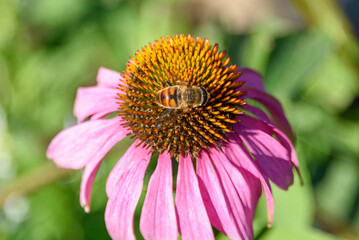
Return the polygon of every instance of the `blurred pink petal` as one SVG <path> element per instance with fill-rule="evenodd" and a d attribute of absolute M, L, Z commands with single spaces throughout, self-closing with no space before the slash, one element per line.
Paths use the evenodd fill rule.
<path fill-rule="evenodd" d="M 121 83 L 120 79 L 123 79 L 120 73 L 117 72 L 113 70 L 108 69 L 104 67 L 102 67 L 98 70 L 97 79 L 98 85 L 102 87 L 112 88 L 116 88 Z"/>
<path fill-rule="evenodd" d="M 222 185 L 213 166 L 209 153 L 206 151 L 202 151 L 201 153 L 197 158 L 197 170 L 199 185 L 204 203 L 208 214 L 212 224 L 215 227 L 220 231 L 225 233 L 229 238 L 234 239 L 244 239 L 243 232 L 244 227 L 242 225 L 239 229 L 236 222 L 234 219 L 233 214 L 231 209 L 227 203 L 227 197 L 225 197 L 222 187 Z"/>
<path fill-rule="evenodd" d="M 102 156 L 102 152 L 107 152 L 115 145 L 125 137 L 127 133 L 127 131 L 118 131 L 120 132 L 115 132 L 115 134 L 109 138 L 103 147 L 103 149 L 97 153 L 94 157 L 90 162 L 86 164 L 83 174 L 81 183 L 80 200 L 82 207 L 84 207 L 85 211 L 88 212 L 90 211 L 90 206 L 92 186 L 95 177 L 98 169 L 101 163 L 103 158 Z"/>
<path fill-rule="evenodd" d="M 140 226 L 141 233 L 146 240 L 154 240 L 159 239 L 164 240 L 177 239 L 177 225 L 174 204 L 172 186 L 172 175 L 171 156 L 168 154 L 161 154 L 158 159 L 156 168 L 150 179 L 147 190 L 146 196 L 141 213 Z"/>
<path fill-rule="evenodd" d="M 291 153 L 279 142 L 269 134 L 266 131 L 261 124 L 262 122 L 248 116 L 241 116 L 241 123 L 234 125 L 235 130 L 243 140 L 247 147 L 261 167 L 266 175 L 279 187 L 286 190 L 293 182 L 292 164 L 290 160 L 291 158 Z"/>
<path fill-rule="evenodd" d="M 247 93 L 246 98 L 250 98 L 261 103 L 262 105 L 266 107 L 273 121 L 274 125 L 282 131 L 294 142 L 295 140 L 294 134 L 292 129 L 285 115 L 282 107 L 279 101 L 268 93 L 264 92 L 254 89 L 244 89 Z"/>
<path fill-rule="evenodd" d="M 262 77 L 259 73 L 249 68 L 242 67 L 237 70 L 243 74 L 238 78 L 238 81 L 243 81 L 246 83 L 242 86 L 245 87 L 250 87 L 264 92 L 265 90 Z M 244 91 L 246 91 L 245 88 Z"/>
<path fill-rule="evenodd" d="M 107 184 L 111 186 L 110 192 L 111 190 L 105 212 L 105 221 L 108 232 L 113 240 L 118 240 L 123 239 L 128 240 L 135 239 L 133 224 L 134 212 L 141 194 L 143 185 L 143 181 L 145 174 L 145 172 L 151 156 L 150 152 L 138 146 L 137 147 L 135 142 L 127 151 L 116 166 L 111 173 L 114 177 L 107 180 L 112 182 Z M 127 165 L 122 164 L 123 162 L 128 163 Z"/>
<path fill-rule="evenodd" d="M 116 98 L 118 90 L 114 88 L 97 87 L 92 87 L 80 88 L 78 89 L 76 99 L 75 98 L 74 114 L 77 118 L 78 122 L 82 122 L 88 117 L 92 115 L 97 116 L 94 118 L 98 119 L 118 110 L 118 105 L 114 99 Z"/>
<path fill-rule="evenodd" d="M 177 179 L 176 196 L 175 203 L 178 220 L 179 229 L 183 240 L 192 239 L 214 239 L 212 228 L 202 200 L 198 184 L 197 178 L 194 171 L 190 156 L 184 157 L 181 154 L 179 158 L 179 163 Z"/>
<path fill-rule="evenodd" d="M 235 164 L 245 169 L 249 172 L 255 176 L 260 180 L 264 190 L 267 204 L 268 220 L 268 228 L 272 225 L 273 220 L 274 208 L 274 201 L 272 193 L 270 184 L 267 178 L 264 177 L 262 171 L 258 165 L 255 161 L 249 154 L 244 146 L 242 141 L 239 136 L 235 133 L 229 135 L 229 141 L 221 146 L 226 156 Z"/>
<path fill-rule="evenodd" d="M 79 124 L 64 130 L 57 135 L 51 142 L 48 148 L 47 153 L 48 158 L 52 159 L 59 167 L 78 169 L 83 167 L 93 159 L 96 157 L 98 159 L 102 159 L 108 151 L 109 149 L 104 147 L 109 139 L 114 135 L 119 134 L 127 134 L 128 130 L 127 130 L 121 126 L 121 117 L 118 117 L 110 119 L 91 121 Z"/>
<path fill-rule="evenodd" d="M 252 223 L 255 210 L 258 200 L 261 194 L 261 186 L 258 179 L 239 168 L 236 168 L 228 159 L 225 155 L 216 148 L 211 148 L 211 157 L 214 165 L 221 180 L 233 216 L 239 228 L 243 235 L 243 239 L 253 239 L 253 234 Z"/>

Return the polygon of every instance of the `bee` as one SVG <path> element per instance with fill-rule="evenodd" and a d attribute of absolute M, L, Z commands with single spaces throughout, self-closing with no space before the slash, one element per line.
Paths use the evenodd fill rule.
<path fill-rule="evenodd" d="M 157 105 L 166 109 L 162 115 L 161 115 L 157 121 L 156 126 L 158 126 L 158 122 L 161 120 L 164 115 L 170 115 L 176 111 L 187 112 L 189 108 L 194 108 L 206 105 L 210 97 L 210 95 L 205 88 L 186 84 L 179 82 L 179 85 L 172 85 L 168 82 L 165 83 L 169 86 L 163 89 L 162 89 L 157 92 L 155 101 Z"/>

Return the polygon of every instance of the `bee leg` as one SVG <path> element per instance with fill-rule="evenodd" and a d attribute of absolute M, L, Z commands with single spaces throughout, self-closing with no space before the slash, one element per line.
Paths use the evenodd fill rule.
<path fill-rule="evenodd" d="M 168 87 L 171 86 L 173 85 L 168 82 L 168 81 L 164 81 Z"/>
<path fill-rule="evenodd" d="M 163 117 L 167 116 L 171 116 L 171 115 L 174 111 L 176 109 L 165 109 L 161 115 L 157 120 L 154 127 L 157 128 L 159 128 L 159 124 L 160 124 L 163 118 Z"/>

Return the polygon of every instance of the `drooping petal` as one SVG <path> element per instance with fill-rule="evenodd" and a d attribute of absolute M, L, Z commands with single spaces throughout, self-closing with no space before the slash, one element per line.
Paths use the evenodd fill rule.
<path fill-rule="evenodd" d="M 267 177 L 265 177 L 258 165 L 254 160 L 249 154 L 245 148 L 242 141 L 239 136 L 235 133 L 228 134 L 228 141 L 221 146 L 225 154 L 234 164 L 243 168 L 255 176 L 260 180 L 264 190 L 267 204 L 268 220 L 268 228 L 272 225 L 273 220 L 274 208 L 274 202 L 270 184 Z"/>
<path fill-rule="evenodd" d="M 198 184 L 197 178 L 194 171 L 192 162 L 190 156 L 184 157 L 181 155 L 179 159 L 179 163 L 177 181 L 175 205 L 178 218 L 178 222 L 179 228 L 183 240 L 194 239 L 214 239 L 214 237 L 210 222 L 204 206 L 203 200 L 202 200 Z"/>
<path fill-rule="evenodd" d="M 285 115 L 282 107 L 279 101 L 271 95 L 265 92 L 255 89 L 245 88 L 244 91 L 248 92 L 245 96 L 246 98 L 250 98 L 260 103 L 267 108 L 268 111 L 273 121 L 274 125 L 282 131 L 290 138 L 292 142 L 295 142 L 295 136 L 291 127 Z"/>
<path fill-rule="evenodd" d="M 86 164 L 86 166 L 83 173 L 81 181 L 80 192 L 80 203 L 83 208 L 84 208 L 85 212 L 89 213 L 90 211 L 91 197 L 93 182 L 95 178 L 97 172 L 100 166 L 101 162 L 96 162 L 97 163 L 95 166 L 95 162 L 91 161 L 87 166 Z"/>
<path fill-rule="evenodd" d="M 83 174 L 81 184 L 80 199 L 80 203 L 87 213 L 88 212 L 90 211 L 90 205 L 92 186 L 95 177 L 99 167 L 102 161 L 102 156 L 101 152 L 98 152 L 89 163 L 86 164 Z M 121 132 L 117 132 L 107 140 L 103 147 L 102 152 L 108 152 L 112 147 L 126 136 L 126 131 L 119 131 Z"/>
<path fill-rule="evenodd" d="M 83 167 L 94 158 L 98 158 L 102 159 L 108 151 L 109 149 L 105 148 L 106 142 L 114 135 L 118 134 L 124 137 L 129 131 L 121 126 L 122 121 L 120 116 L 111 119 L 91 121 L 85 122 L 66 129 L 59 133 L 51 142 L 48 148 L 47 153 L 48 158 L 52 159 L 59 167 L 78 169 Z"/>
<path fill-rule="evenodd" d="M 140 224 L 140 229 L 143 236 L 146 240 L 155 240 L 159 239 L 164 240 L 177 239 L 177 224 L 173 198 L 172 183 L 172 175 L 171 156 L 168 154 L 161 154 L 158 160 L 157 167 L 152 175 L 148 185 L 146 197 L 142 209 Z"/>
<path fill-rule="evenodd" d="M 220 152 L 218 148 L 211 148 L 211 158 L 223 185 L 223 188 L 226 194 L 231 211 L 236 222 L 243 235 L 243 239 L 253 239 L 253 235 L 252 222 L 258 200 L 261 194 L 261 186 L 259 180 L 249 173 L 240 168 L 235 167 L 222 152 Z"/>
<path fill-rule="evenodd" d="M 237 69 L 242 73 L 241 75 L 238 79 L 239 81 L 243 81 L 246 83 L 242 86 L 245 87 L 249 87 L 260 90 L 261 91 L 265 91 L 265 88 L 263 82 L 262 76 L 257 72 L 249 68 L 242 67 L 242 68 Z"/>
<path fill-rule="evenodd" d="M 292 143 L 285 134 L 278 129 L 273 126 L 273 132 L 278 139 L 281 143 L 291 154 L 291 161 L 293 164 L 299 177 L 301 184 L 303 184 L 303 180 L 299 169 L 299 164 L 296 152 Z"/>
<path fill-rule="evenodd" d="M 293 183 L 293 178 L 291 158 L 291 153 L 279 142 L 270 134 L 267 133 L 260 123 L 265 123 L 261 121 L 252 121 L 256 119 L 247 116 L 241 116 L 241 122 L 234 125 L 235 130 L 243 140 L 247 147 L 261 167 L 266 175 L 279 187 L 283 189 L 288 189 L 288 186 Z"/>
<path fill-rule="evenodd" d="M 221 183 L 213 166 L 209 155 L 207 151 L 201 151 L 201 154 L 197 158 L 197 172 L 201 194 L 209 217 L 213 226 L 217 228 L 220 231 L 225 233 L 229 238 L 234 239 L 244 239 L 243 232 L 244 226 L 237 227 L 237 224 L 229 207 L 224 193 L 222 188 Z"/>
<path fill-rule="evenodd" d="M 113 240 L 130 240 L 135 239 L 133 224 L 134 212 L 141 194 L 143 185 L 143 181 L 145 174 L 151 155 L 149 151 L 137 146 L 136 147 L 136 141 L 127 151 L 119 162 L 118 166 L 114 168 L 111 173 L 116 176 L 107 180 L 112 182 L 107 184 L 112 186 L 111 193 L 108 200 L 105 212 L 105 221 L 108 232 Z M 122 162 L 128 163 L 125 166 Z"/>
<path fill-rule="evenodd" d="M 98 71 L 97 78 L 98 85 L 102 87 L 112 88 L 116 88 L 121 83 L 120 79 L 122 79 L 122 78 L 121 74 L 115 71 L 108 69 L 104 67 L 100 67 Z"/>
<path fill-rule="evenodd" d="M 105 116 L 117 110 L 118 106 L 116 98 L 118 90 L 114 88 L 96 87 L 92 87 L 80 88 L 78 89 L 74 107 L 74 114 L 77 118 L 78 122 L 82 122 L 88 117 L 92 115 L 97 116 L 91 119 L 97 119 Z"/>
<path fill-rule="evenodd" d="M 301 176 L 299 170 L 299 163 L 297 157 L 296 152 L 292 143 L 288 137 L 280 130 L 271 124 L 266 123 L 257 119 L 245 115 L 242 119 L 243 120 L 242 122 L 249 126 L 254 127 L 252 128 L 260 127 L 260 129 L 270 135 L 275 135 L 278 140 L 287 150 L 290 154 L 291 158 L 290 158 L 298 173 L 300 178 L 301 178 Z"/>

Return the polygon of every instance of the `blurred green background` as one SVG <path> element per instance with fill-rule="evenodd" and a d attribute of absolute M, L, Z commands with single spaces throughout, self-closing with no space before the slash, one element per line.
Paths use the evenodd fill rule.
<path fill-rule="evenodd" d="M 128 139 L 111 151 L 101 168 L 94 183 L 92 207 L 91 213 L 85 214 L 78 201 L 81 172 L 58 169 L 45 157 L 46 148 L 52 137 L 64 128 L 73 125 L 76 121 L 72 114 L 73 104 L 77 87 L 95 85 L 95 76 L 100 65 L 122 72 L 129 58 L 137 49 L 163 36 L 185 33 L 208 38 L 213 43 L 217 42 L 232 58 L 232 63 L 253 68 L 263 74 L 268 92 L 280 99 L 297 136 L 297 149 L 305 184 L 301 187 L 297 176 L 294 185 L 286 192 L 273 187 L 276 208 L 273 228 L 266 229 L 266 209 L 263 198 L 259 205 L 254 223 L 256 239 L 359 239 L 359 48 L 350 24 L 338 4 L 331 0 L 252 0 L 169 0 L 0 0 L 0 239 L 21 240 L 84 239 L 88 240 L 109 239 L 104 222 L 104 211 L 107 199 L 105 192 L 105 181 L 112 167 L 131 143 Z M 139 239 L 138 220 L 140 212 L 139 207 L 136 211 L 135 229 Z M 353 11 L 344 0 L 340 2 L 344 9 Z M 217 234 L 217 239 L 226 239 L 225 235 Z M 351 19 L 357 19 L 355 9 Z"/>

